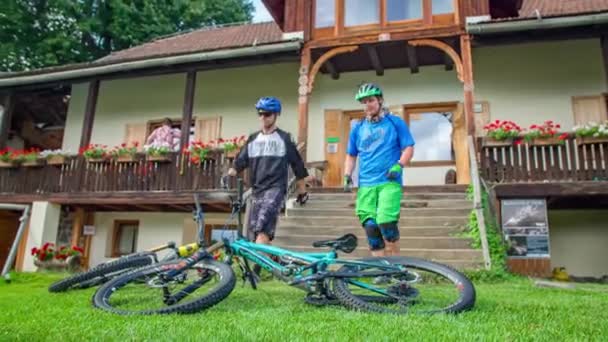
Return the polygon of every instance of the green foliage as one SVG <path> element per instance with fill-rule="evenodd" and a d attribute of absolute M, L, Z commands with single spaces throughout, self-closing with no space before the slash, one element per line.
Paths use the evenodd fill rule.
<path fill-rule="evenodd" d="M 474 281 L 500 281 L 509 279 L 515 276 L 507 272 L 506 267 L 506 247 L 503 239 L 500 233 L 500 229 L 496 226 L 495 221 L 491 216 L 489 209 L 489 205 L 488 194 L 482 190 L 481 197 L 483 210 L 484 214 L 486 230 L 491 261 L 492 266 L 490 270 L 480 270 L 466 271 L 467 275 Z M 472 239 L 472 248 L 481 249 L 481 240 L 477 216 L 473 209 L 469 216 L 469 230 L 464 234 Z M 473 200 L 473 186 L 467 187 L 467 199 Z"/>
<path fill-rule="evenodd" d="M 151 40 L 157 37 L 199 28 L 205 26 L 239 22 L 248 22 L 252 19 L 253 6 L 251 0 L 79 0 L 13 0 L 4 2 L 0 7 L 0 71 L 19 71 L 63 64 L 90 61 L 103 57 L 114 51 L 125 49 Z"/>

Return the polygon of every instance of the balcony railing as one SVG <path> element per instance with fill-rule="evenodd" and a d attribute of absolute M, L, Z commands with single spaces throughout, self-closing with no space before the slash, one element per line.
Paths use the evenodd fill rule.
<path fill-rule="evenodd" d="M 541 140 L 528 143 L 524 142 L 518 145 L 509 142 L 503 143 L 492 142 L 485 139 L 479 139 L 479 155 L 481 176 L 488 181 L 496 183 L 554 182 L 599 181 L 608 181 L 608 138 L 578 138 L 571 135 L 563 141 L 557 139 Z"/>

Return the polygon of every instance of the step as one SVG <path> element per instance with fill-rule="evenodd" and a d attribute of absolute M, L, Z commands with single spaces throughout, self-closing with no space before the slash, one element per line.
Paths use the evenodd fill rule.
<path fill-rule="evenodd" d="M 400 255 L 421 258 L 432 260 L 461 260 L 482 261 L 482 251 L 473 249 L 435 249 L 413 248 L 400 248 Z M 277 246 L 293 251 L 309 253 L 323 253 L 330 250 L 327 248 L 315 248 L 311 246 L 295 245 L 283 245 L 277 244 Z M 358 248 L 347 256 L 352 257 L 365 257 L 371 255 L 369 249 L 365 246 L 360 245 Z M 340 257 L 345 256 L 345 253 L 339 252 Z"/>
<path fill-rule="evenodd" d="M 343 235 L 349 233 L 365 238 L 365 233 L 361 226 L 347 226 L 343 227 L 335 226 L 313 226 L 315 227 L 301 226 L 297 227 L 280 225 L 275 232 L 277 236 L 303 235 L 318 236 L 330 236 L 330 238 L 335 238 Z M 449 237 L 452 235 L 463 232 L 464 228 L 455 226 L 451 227 L 422 226 L 417 228 L 405 227 L 400 227 L 399 229 L 401 237 L 429 237 L 438 236 Z"/>
<path fill-rule="evenodd" d="M 359 220 L 355 217 L 353 212 L 353 215 L 346 217 L 319 216 L 311 217 L 281 217 L 279 223 L 279 227 L 301 227 L 328 226 L 351 227 L 356 227 L 360 226 Z M 446 227 L 465 226 L 468 222 L 468 216 L 436 216 L 424 216 L 402 217 L 399 222 L 399 227 L 410 227 L 431 226 Z"/>
<path fill-rule="evenodd" d="M 399 241 L 400 247 L 405 248 L 432 249 L 471 249 L 471 240 L 467 238 L 449 237 L 402 237 Z M 274 241 L 278 245 L 289 245 L 312 246 L 313 241 L 334 239 L 338 236 L 324 235 L 319 236 L 305 235 L 285 235 L 277 234 Z M 367 244 L 365 235 L 357 234 L 359 246 L 363 246 Z"/>
<path fill-rule="evenodd" d="M 328 209 L 320 208 L 295 207 L 286 210 L 286 216 L 295 218 L 302 217 L 315 217 L 319 216 L 324 217 L 352 217 L 356 214 L 353 209 L 327 208 Z M 471 208 L 463 207 L 465 208 L 402 208 L 400 212 L 403 218 L 432 216 L 438 214 L 442 216 L 459 216 L 468 217 L 471 211 Z"/>
<path fill-rule="evenodd" d="M 401 208 L 468 208 L 472 209 L 473 203 L 467 200 L 451 199 L 435 199 L 431 200 L 401 200 Z M 353 199 L 343 200 L 309 200 L 303 208 L 349 208 L 354 210 L 356 201 Z"/>
<path fill-rule="evenodd" d="M 466 200 L 466 193 L 410 193 L 406 192 L 402 195 L 404 200 L 418 200 L 449 199 Z M 356 198 L 356 192 L 351 192 L 349 193 L 310 193 L 309 197 L 311 201 L 338 200 L 350 200 L 354 201 Z"/>
<path fill-rule="evenodd" d="M 429 185 L 407 186 L 403 186 L 403 191 L 408 192 L 420 192 L 429 193 L 434 192 L 447 193 L 451 192 L 456 193 L 465 193 L 467 189 L 468 185 L 461 185 L 450 184 L 446 185 Z M 338 187 L 312 187 L 311 190 L 312 192 L 321 193 L 338 193 L 343 191 L 343 187 L 342 186 Z"/>

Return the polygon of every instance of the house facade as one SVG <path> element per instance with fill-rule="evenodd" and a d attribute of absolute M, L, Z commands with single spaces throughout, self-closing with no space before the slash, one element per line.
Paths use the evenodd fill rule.
<path fill-rule="evenodd" d="M 564 267 L 574 275 L 600 277 L 608 273 L 605 246 L 608 241 L 607 218 L 607 144 L 581 145 L 573 135 L 566 144 L 537 147 L 532 144 L 497 146 L 484 144 L 484 125 L 495 120 L 511 120 L 524 127 L 550 120 L 560 124 L 563 132 L 571 132 L 574 125 L 606 120 L 606 104 L 608 47 L 602 33 L 608 10 L 607 1 L 492 1 L 442 0 L 353 2 L 348 0 L 286 1 L 264 0 L 275 22 L 204 29 L 160 39 L 113 54 L 93 63 L 0 75 L 0 91 L 4 100 L 0 144 L 17 148 L 37 147 L 75 152 L 90 144 L 114 145 L 137 142 L 142 146 L 153 128 L 167 116 L 183 131 L 182 148 L 194 140 L 208 141 L 248 134 L 258 129 L 253 107 L 258 97 L 272 95 L 281 98 L 284 109 L 278 123 L 301 144 L 309 166 L 322 165 L 322 188 L 339 188 L 349 125 L 362 117 L 361 106 L 353 99 L 357 86 L 363 82 L 375 82 L 384 89 L 387 106 L 407 121 L 417 143 L 414 160 L 404 175 L 404 187 L 455 184 L 466 186 L 471 182 L 470 158 L 477 159 L 503 234 L 510 243 L 524 244 L 531 253 L 509 253 L 509 268 L 521 274 L 548 275 L 554 267 Z M 2 203 L 33 203 L 32 215 L 16 266 L 30 271 L 34 266 L 27 250 L 48 241 L 79 244 L 85 248 L 90 267 L 130 249 L 144 249 L 172 240 L 180 243 L 192 240 L 194 227 L 190 213 L 193 192 L 217 193 L 219 174 L 231 161 L 223 155 L 199 167 L 176 153 L 169 163 L 134 162 L 120 166 L 92 165 L 80 157 L 62 166 L 0 168 Z M 541 210 L 546 229 L 506 224 L 524 208 Z M 209 225 L 221 225 L 226 219 L 227 203 L 208 203 Z M 468 135 L 476 138 L 475 156 L 469 155 Z M 14 183 L 38 178 L 41 182 L 20 187 Z"/>

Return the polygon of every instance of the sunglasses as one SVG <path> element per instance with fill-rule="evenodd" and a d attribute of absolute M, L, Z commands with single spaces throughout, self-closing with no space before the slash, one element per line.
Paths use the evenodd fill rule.
<path fill-rule="evenodd" d="M 258 112 L 259 117 L 260 116 L 269 117 L 273 115 L 274 115 L 274 113 L 268 112 Z"/>

